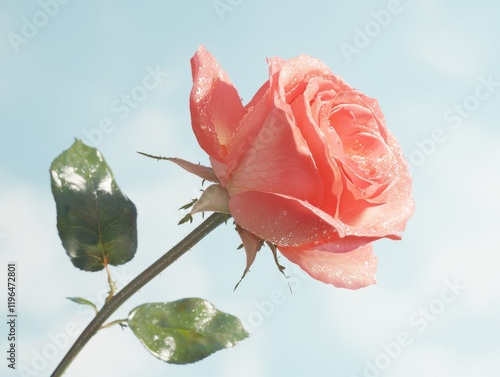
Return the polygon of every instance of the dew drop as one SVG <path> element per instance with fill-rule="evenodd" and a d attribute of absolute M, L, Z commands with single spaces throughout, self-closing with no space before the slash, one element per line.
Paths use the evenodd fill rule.
<path fill-rule="evenodd" d="M 362 150 L 363 148 L 363 147 L 362 143 L 358 140 L 356 139 L 353 144 L 352 146 L 352 150 L 357 153 L 358 152 Z"/>

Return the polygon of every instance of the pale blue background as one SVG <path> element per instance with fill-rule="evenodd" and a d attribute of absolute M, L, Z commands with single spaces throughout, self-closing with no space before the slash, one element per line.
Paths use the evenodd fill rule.
<path fill-rule="evenodd" d="M 379 258 L 378 284 L 358 291 L 337 289 L 290 272 L 293 295 L 275 267 L 268 249 L 261 252 L 245 281 L 233 292 L 245 264 L 233 226 L 223 226 L 126 303 L 113 318 L 123 318 L 136 305 L 150 301 L 167 301 L 190 296 L 206 297 L 221 309 L 243 318 L 254 335 L 230 351 L 222 351 L 190 367 L 167 365 L 147 353 L 128 329 L 113 328 L 103 331 L 91 341 L 67 372 L 67 377 L 106 376 L 298 376 L 343 377 L 498 376 L 500 310 L 498 225 L 500 178 L 498 106 L 500 95 L 499 3 L 493 0 L 476 2 L 443 0 L 401 1 L 253 1 L 69 1 L 47 18 L 47 23 L 15 51 L 7 35 L 22 32 L 24 19 L 45 22 L 39 1 L 2 1 L 0 5 L 0 141 L 0 251 L 1 355 L 5 355 L 6 265 L 9 260 L 18 263 L 18 365 L 32 370 L 35 376 L 48 376 L 90 317 L 64 297 L 82 296 L 99 303 L 106 292 L 105 274 L 81 272 L 72 266 L 59 241 L 48 171 L 51 161 L 77 138 L 83 138 L 106 117 L 115 125 L 98 146 L 113 169 L 120 187 L 138 205 L 139 249 L 134 261 L 113 271 L 124 276 L 119 285 L 131 279 L 195 226 L 176 224 L 183 214 L 176 209 L 199 193 L 201 180 L 166 162 L 158 162 L 136 155 L 137 150 L 208 163 L 191 132 L 188 103 L 191 80 L 189 60 L 200 44 L 204 44 L 224 66 L 246 103 L 267 77 L 266 57 L 309 54 L 321 59 L 349 83 L 379 100 L 390 129 L 395 133 L 414 168 L 414 195 L 417 207 L 401 242 L 380 240 L 374 248 Z M 142 82 L 150 67 L 169 74 L 122 120 L 111 105 Z M 373 35 L 357 52 L 347 57 L 340 46 L 353 45 L 356 34 L 365 29 Z M 469 112 L 451 120 L 454 105 L 464 103 Z M 397 12 L 384 21 L 379 11 L 390 8 Z M 8 370 L 3 356 L 0 375 L 17 376 Z M 435 315 L 424 319 L 421 309 L 430 306 Z M 489 91 L 482 87 L 481 80 L 494 81 Z M 407 336 L 400 351 L 392 343 Z M 218 14 L 214 5 L 226 4 L 226 11 Z M 446 290 L 449 283 L 459 286 L 454 294 Z M 380 371 L 366 369 L 370 363 L 378 363 Z"/>

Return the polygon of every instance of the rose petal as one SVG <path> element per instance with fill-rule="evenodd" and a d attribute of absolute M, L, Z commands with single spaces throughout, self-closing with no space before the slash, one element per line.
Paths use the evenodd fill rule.
<path fill-rule="evenodd" d="M 369 204 L 369 201 L 354 201 L 352 195 L 349 199 L 349 191 L 345 191 L 340 201 L 339 218 L 344 222 L 349 225 L 353 232 L 357 232 L 360 234 L 384 235 L 394 239 L 401 239 L 400 235 L 414 211 L 414 202 L 411 191 L 411 178 L 408 167 L 399 145 L 390 131 L 387 131 L 388 143 L 397 162 L 395 166 L 396 170 L 392 172 L 393 176 L 393 184 L 381 197 L 384 201 L 380 203 Z"/>
<path fill-rule="evenodd" d="M 386 135 L 387 130 L 386 126 L 385 118 L 380 108 L 378 100 L 374 98 L 368 96 L 358 91 L 355 92 L 360 99 L 362 104 L 363 104 L 372 111 L 373 115 L 376 120 L 379 127 L 379 131 L 381 135 L 384 139 L 387 139 L 387 133 Z"/>
<path fill-rule="evenodd" d="M 239 194 L 231 197 L 229 203 L 230 212 L 237 224 L 254 234 L 279 246 L 292 246 L 320 244 L 326 243 L 345 235 L 345 225 L 306 202 L 289 197 L 270 193 L 256 192 L 252 191 Z"/>
<path fill-rule="evenodd" d="M 226 159 L 226 165 L 223 171 L 218 169 L 214 165 L 214 170 L 223 184 L 225 185 L 234 171 L 238 166 L 242 157 L 250 147 L 259 133 L 265 121 L 270 109 L 269 83 L 265 83 L 246 107 L 248 112 L 241 121 L 238 129 L 228 149 L 228 155 Z"/>
<path fill-rule="evenodd" d="M 227 146 L 230 142 L 240 121 L 246 113 L 236 89 L 231 82 L 227 74 L 220 66 L 217 60 L 202 45 L 191 60 L 193 83 L 190 98 L 190 107 L 193 130 L 201 147 L 212 157 L 222 162 L 227 154 Z"/>
<path fill-rule="evenodd" d="M 288 104 L 292 103 L 298 95 L 303 93 L 309 80 L 313 78 L 326 78 L 331 88 L 337 92 L 340 92 L 352 89 L 339 77 L 334 75 L 325 63 L 318 59 L 305 55 L 301 55 L 289 60 L 282 66 L 279 77 L 279 88 L 282 96 Z"/>
<path fill-rule="evenodd" d="M 314 87 L 310 85 L 307 89 L 305 94 L 298 97 L 291 106 L 293 111 L 296 122 L 301 125 L 300 130 L 308 145 L 318 170 L 321 174 L 321 178 L 323 182 L 323 203 L 318 206 L 326 212 L 333 214 L 337 214 L 338 200 L 343 189 L 343 185 L 340 170 L 332 156 L 326 135 L 320 129 L 317 122 L 317 114 L 313 114 L 313 110 L 309 105 L 309 99 L 312 94 L 310 91 L 314 91 Z"/>
<path fill-rule="evenodd" d="M 275 92 L 278 87 L 279 83 L 279 75 L 282 68 L 286 63 L 286 60 L 283 59 L 279 57 L 275 57 L 267 59 L 269 76 L 269 82 L 271 90 Z M 283 90 L 280 94 L 284 93 Z"/>
<path fill-rule="evenodd" d="M 395 213 L 383 214 L 379 212 L 382 218 L 374 219 L 373 227 L 358 226 L 345 223 L 337 219 L 306 202 L 289 197 L 271 193 L 253 192 L 246 192 L 230 197 L 229 204 L 230 213 L 240 226 L 261 238 L 269 241 L 279 246 L 294 247 L 300 246 L 310 248 L 325 244 L 337 245 L 342 244 L 344 239 L 345 245 L 334 252 L 345 252 L 352 249 L 353 245 L 360 246 L 381 238 L 400 239 L 399 230 L 404 224 L 407 219 L 407 215 L 402 215 L 394 208 Z M 390 219 L 386 216 L 395 216 L 395 220 Z"/>
<path fill-rule="evenodd" d="M 275 108 L 266 118 L 259 133 L 241 158 L 227 186 L 231 196 L 247 191 L 271 192 L 276 194 L 289 196 L 315 204 L 321 203 L 323 198 L 323 183 L 308 147 L 299 130 L 294 126 L 287 123 L 281 110 Z"/>
<path fill-rule="evenodd" d="M 387 129 L 384 118 L 381 111 L 377 100 L 367 96 L 355 89 L 351 89 L 340 93 L 331 101 L 331 108 L 333 113 L 339 109 L 346 109 L 352 112 L 356 119 L 356 125 L 355 129 L 361 128 L 366 132 L 371 132 L 380 136 L 385 140 L 387 139 L 386 131 Z M 335 124 L 331 125 L 336 128 Z M 359 132 L 360 130 L 355 131 Z"/>
<path fill-rule="evenodd" d="M 279 248 L 280 253 L 292 262 L 298 265 L 313 278 L 325 283 L 333 285 L 337 287 L 351 289 L 358 289 L 376 283 L 375 274 L 377 267 L 377 258 L 372 252 L 372 245 L 368 244 L 353 251 L 345 253 L 334 253 L 326 251 L 312 250 L 303 250 L 291 248 Z"/>

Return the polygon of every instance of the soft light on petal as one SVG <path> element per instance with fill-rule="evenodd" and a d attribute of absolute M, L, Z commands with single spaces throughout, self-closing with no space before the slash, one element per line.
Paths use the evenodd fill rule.
<path fill-rule="evenodd" d="M 332 240 L 332 238 L 345 237 L 345 225 L 306 202 L 293 198 L 270 193 L 256 192 L 246 192 L 231 197 L 229 203 L 231 215 L 240 226 L 258 236 L 279 246 L 291 246 L 295 247 L 302 245 L 322 244 Z"/>
<path fill-rule="evenodd" d="M 331 88 L 337 92 L 352 89 L 339 77 L 334 75 L 325 63 L 313 57 L 305 55 L 301 55 L 287 61 L 282 67 L 279 76 L 279 86 L 282 94 L 282 98 L 285 98 L 287 103 L 293 102 L 299 94 L 303 93 L 306 85 L 313 78 L 323 78 L 327 80 L 331 83 Z"/>
<path fill-rule="evenodd" d="M 288 259 L 299 266 L 312 277 L 324 283 L 333 285 L 340 288 L 357 289 L 376 283 L 375 275 L 377 266 L 377 258 L 372 252 L 372 244 L 367 244 L 353 251 L 345 253 L 335 253 L 326 251 L 312 250 L 303 250 L 292 248 L 279 248 L 280 252 Z"/>
<path fill-rule="evenodd" d="M 193 83 L 190 98 L 190 107 L 193 130 L 201 147 L 212 157 L 223 162 L 227 154 L 227 147 L 246 111 L 241 102 L 238 92 L 231 82 L 227 74 L 220 66 L 216 59 L 202 45 L 191 60 Z"/>
<path fill-rule="evenodd" d="M 269 192 L 289 196 L 315 204 L 321 203 L 323 196 L 323 184 L 312 156 L 306 143 L 299 130 L 286 122 L 284 114 L 276 108 L 266 118 L 260 132 L 247 149 L 234 172 L 227 188 L 232 196 L 242 192 L 251 191 Z"/>
<path fill-rule="evenodd" d="M 269 84 L 267 81 L 261 88 L 246 107 L 247 113 L 241 121 L 238 129 L 234 136 L 228 149 L 228 155 L 226 159 L 226 163 L 225 170 L 221 172 L 216 166 L 212 164 L 215 172 L 224 186 L 235 169 L 239 166 L 241 158 L 248 150 L 261 130 L 269 112 L 270 106 Z"/>

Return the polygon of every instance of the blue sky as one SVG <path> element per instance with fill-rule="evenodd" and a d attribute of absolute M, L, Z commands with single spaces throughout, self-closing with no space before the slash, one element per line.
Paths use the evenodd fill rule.
<path fill-rule="evenodd" d="M 191 79 L 189 60 L 201 43 L 221 62 L 246 103 L 267 78 L 266 57 L 308 54 L 317 57 L 354 87 L 379 100 L 389 126 L 400 142 L 413 170 L 416 211 L 401 242 L 382 240 L 374 246 L 379 259 L 378 284 L 358 291 L 339 290 L 303 276 L 285 261 L 295 289 L 292 295 L 267 252 L 262 252 L 242 284 L 233 292 L 244 266 L 244 256 L 232 226 L 221 227 L 119 309 L 114 318 L 124 318 L 131 309 L 144 302 L 171 301 L 185 297 L 203 297 L 244 320 L 253 335 L 230 351 L 223 351 L 189 367 L 167 365 L 147 353 L 128 329 L 112 328 L 97 334 L 68 370 L 67 377 L 95 375 L 250 376 L 299 376 L 340 377 L 498 376 L 500 292 L 497 279 L 500 263 L 498 240 L 500 141 L 497 112 L 500 95 L 499 3 L 492 0 L 475 2 L 443 0 L 357 1 L 275 1 L 251 0 L 159 1 L 45 1 L 3 2 L 0 6 L 0 156 L 0 276 L 4 279 L 8 261 L 18 264 L 18 364 L 36 376 L 48 376 L 90 318 L 87 312 L 64 298 L 78 295 L 100 303 L 107 289 L 104 273 L 86 273 L 73 268 L 59 241 L 48 171 L 51 161 L 77 137 L 96 144 L 110 165 L 121 188 L 138 206 L 139 249 L 132 263 L 113 269 L 119 286 L 129 281 L 195 226 L 176 224 L 183 214 L 176 209 L 199 193 L 200 181 L 173 165 L 140 157 L 135 150 L 209 163 L 191 131 L 188 104 Z M 31 375 L 8 371 L 3 360 L 2 375 Z M 0 302 L 6 302 L 5 287 L 0 293 Z M 2 319 L 1 334 L 8 332 Z M 2 350 L 7 341 L 2 334 Z"/>

